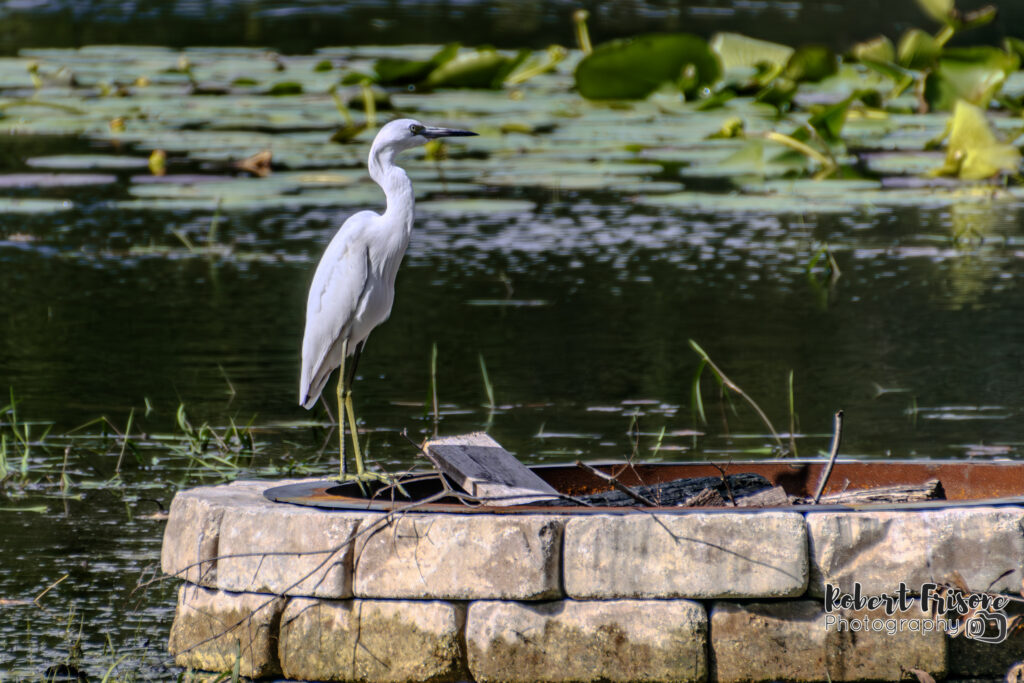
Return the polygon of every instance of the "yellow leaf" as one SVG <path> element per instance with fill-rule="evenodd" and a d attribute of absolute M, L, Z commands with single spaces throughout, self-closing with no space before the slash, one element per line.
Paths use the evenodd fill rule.
<path fill-rule="evenodd" d="M 989 178 L 1001 172 L 1013 172 L 1017 170 L 1021 160 L 1020 152 L 1014 146 L 1000 142 L 991 129 L 981 108 L 960 100 L 955 104 L 951 121 L 945 164 L 931 175 L 951 175 L 967 180 L 976 180 Z"/>

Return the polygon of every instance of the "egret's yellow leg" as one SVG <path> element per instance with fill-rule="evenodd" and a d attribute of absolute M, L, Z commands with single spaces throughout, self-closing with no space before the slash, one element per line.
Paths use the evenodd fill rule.
<path fill-rule="evenodd" d="M 360 477 L 364 476 L 364 467 L 361 455 L 356 419 L 355 417 L 351 389 L 345 392 L 345 409 L 348 418 L 353 447 L 354 456 L 356 468 L 356 475 Z"/>
<path fill-rule="evenodd" d="M 354 412 L 351 387 L 345 392 L 345 407 L 352 440 L 356 470 L 355 474 L 344 475 L 347 479 L 356 481 L 362 489 L 362 482 L 372 480 L 380 481 L 390 485 L 394 484 L 402 495 L 408 497 L 406 490 L 389 475 L 365 470 L 358 439 L 358 433 L 356 419 Z"/>
<path fill-rule="evenodd" d="M 387 475 L 379 473 L 366 471 L 362 458 L 352 396 L 351 386 L 355 378 L 355 373 L 361 350 L 361 345 L 357 346 L 346 374 L 346 360 L 348 343 L 346 339 L 342 344 L 342 354 L 337 392 L 341 463 L 341 481 L 356 481 L 362 487 L 363 481 L 376 480 L 391 484 L 391 478 Z M 347 419 L 352 442 L 356 469 L 355 473 L 348 473 L 345 455 L 345 423 Z M 405 495 L 405 491 L 399 486 L 399 490 Z"/>
<path fill-rule="evenodd" d="M 345 436 L 344 397 L 347 391 L 346 383 L 345 364 L 345 360 L 347 353 L 347 340 L 343 340 L 342 347 L 341 362 L 337 387 L 338 419 L 340 464 L 340 471 L 341 479 L 344 480 L 347 474 L 347 468 L 345 456 Z"/>

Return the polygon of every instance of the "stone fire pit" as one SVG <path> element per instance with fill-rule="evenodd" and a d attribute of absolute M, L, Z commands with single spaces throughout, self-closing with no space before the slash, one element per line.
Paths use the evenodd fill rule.
<path fill-rule="evenodd" d="M 244 481 L 181 492 L 174 498 L 161 554 L 163 571 L 182 579 L 169 647 L 179 665 L 207 671 L 229 671 L 240 656 L 242 675 L 303 680 L 400 681 L 824 681 L 897 680 L 911 667 L 938 677 L 999 677 L 1024 656 L 1024 636 L 1019 629 L 1000 645 L 946 635 L 940 630 L 895 633 L 836 630 L 826 620 L 886 617 L 877 610 L 839 609 L 827 614 L 823 600 L 826 584 L 851 593 L 856 582 L 865 596 L 892 593 L 901 581 L 913 591 L 928 582 L 1020 597 L 1024 556 L 1024 466 L 1011 463 L 838 462 L 829 490 L 871 481 L 940 478 L 950 500 L 900 506 L 805 506 L 750 510 L 738 508 L 530 508 L 514 513 L 427 509 L 398 512 L 319 508 L 271 502 L 263 493 L 283 482 Z M 731 471 L 757 472 L 799 496 L 817 481 L 821 461 L 731 464 Z M 638 466 L 641 477 L 705 476 L 714 470 L 699 464 Z M 558 490 L 573 493 L 575 467 L 534 469 Z"/>

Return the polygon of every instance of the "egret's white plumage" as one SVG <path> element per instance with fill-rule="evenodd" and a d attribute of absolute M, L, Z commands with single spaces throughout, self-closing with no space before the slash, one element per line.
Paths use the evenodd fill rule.
<path fill-rule="evenodd" d="M 436 137 L 476 135 L 468 131 L 429 127 L 412 119 L 399 119 L 383 126 L 373 141 L 368 160 L 369 175 L 385 192 L 387 207 L 382 215 L 368 210 L 357 213 L 346 220 L 328 246 L 317 268 L 309 293 L 303 344 L 299 402 L 308 409 L 316 403 L 331 373 L 343 363 L 343 354 L 356 355 L 372 330 L 389 317 L 393 303 L 395 277 L 409 242 L 414 218 L 414 196 L 411 182 L 404 170 L 394 164 L 395 157 L 399 152 L 425 143 Z"/>
<path fill-rule="evenodd" d="M 320 262 L 311 285 L 307 303 L 306 322 L 302 352 L 302 371 L 300 383 L 300 403 L 307 409 L 312 408 L 319 397 L 330 375 L 341 364 L 342 340 L 351 340 L 346 349 L 351 356 L 358 343 L 365 340 L 371 329 L 388 317 L 392 303 L 394 275 L 382 288 L 381 273 L 371 265 L 370 249 L 379 250 L 372 227 L 382 216 L 365 210 L 350 217 L 331 241 Z M 408 240 L 407 235 L 400 245 L 399 262 Z"/>

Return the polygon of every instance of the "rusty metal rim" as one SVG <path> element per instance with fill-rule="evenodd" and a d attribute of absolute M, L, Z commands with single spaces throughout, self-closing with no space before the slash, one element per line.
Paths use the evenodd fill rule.
<path fill-rule="evenodd" d="M 766 511 L 794 511 L 802 513 L 837 511 L 921 511 L 958 508 L 1024 505 L 1024 494 L 989 498 L 983 497 L 955 500 L 942 500 L 906 503 L 887 503 L 856 505 L 831 504 L 827 505 L 785 506 L 766 508 L 700 507 L 689 508 L 667 507 L 602 507 L 596 508 L 551 506 L 473 507 L 460 504 L 440 503 L 425 504 L 411 508 L 411 501 L 369 500 L 328 493 L 329 489 L 337 487 L 338 483 L 332 480 L 320 480 L 268 488 L 263 495 L 271 501 L 324 509 L 369 512 L 386 512 L 402 510 L 412 514 L 436 513 L 447 514 L 531 514 L 554 515 L 629 514 L 640 512 L 655 512 L 659 514 L 726 513 L 754 513 Z M 1011 468 L 1024 477 L 1024 461 L 986 461 L 917 460 L 881 461 L 843 460 L 838 464 L 863 466 L 869 464 L 880 469 L 904 470 L 908 467 L 920 467 L 922 471 L 939 466 L 946 467 Z M 820 467 L 824 460 L 799 460 L 732 462 L 731 467 L 759 469 L 767 466 Z M 654 463 L 644 467 L 700 467 L 708 463 Z M 564 470 L 566 465 L 545 465 L 531 468 L 541 474 Z"/>

